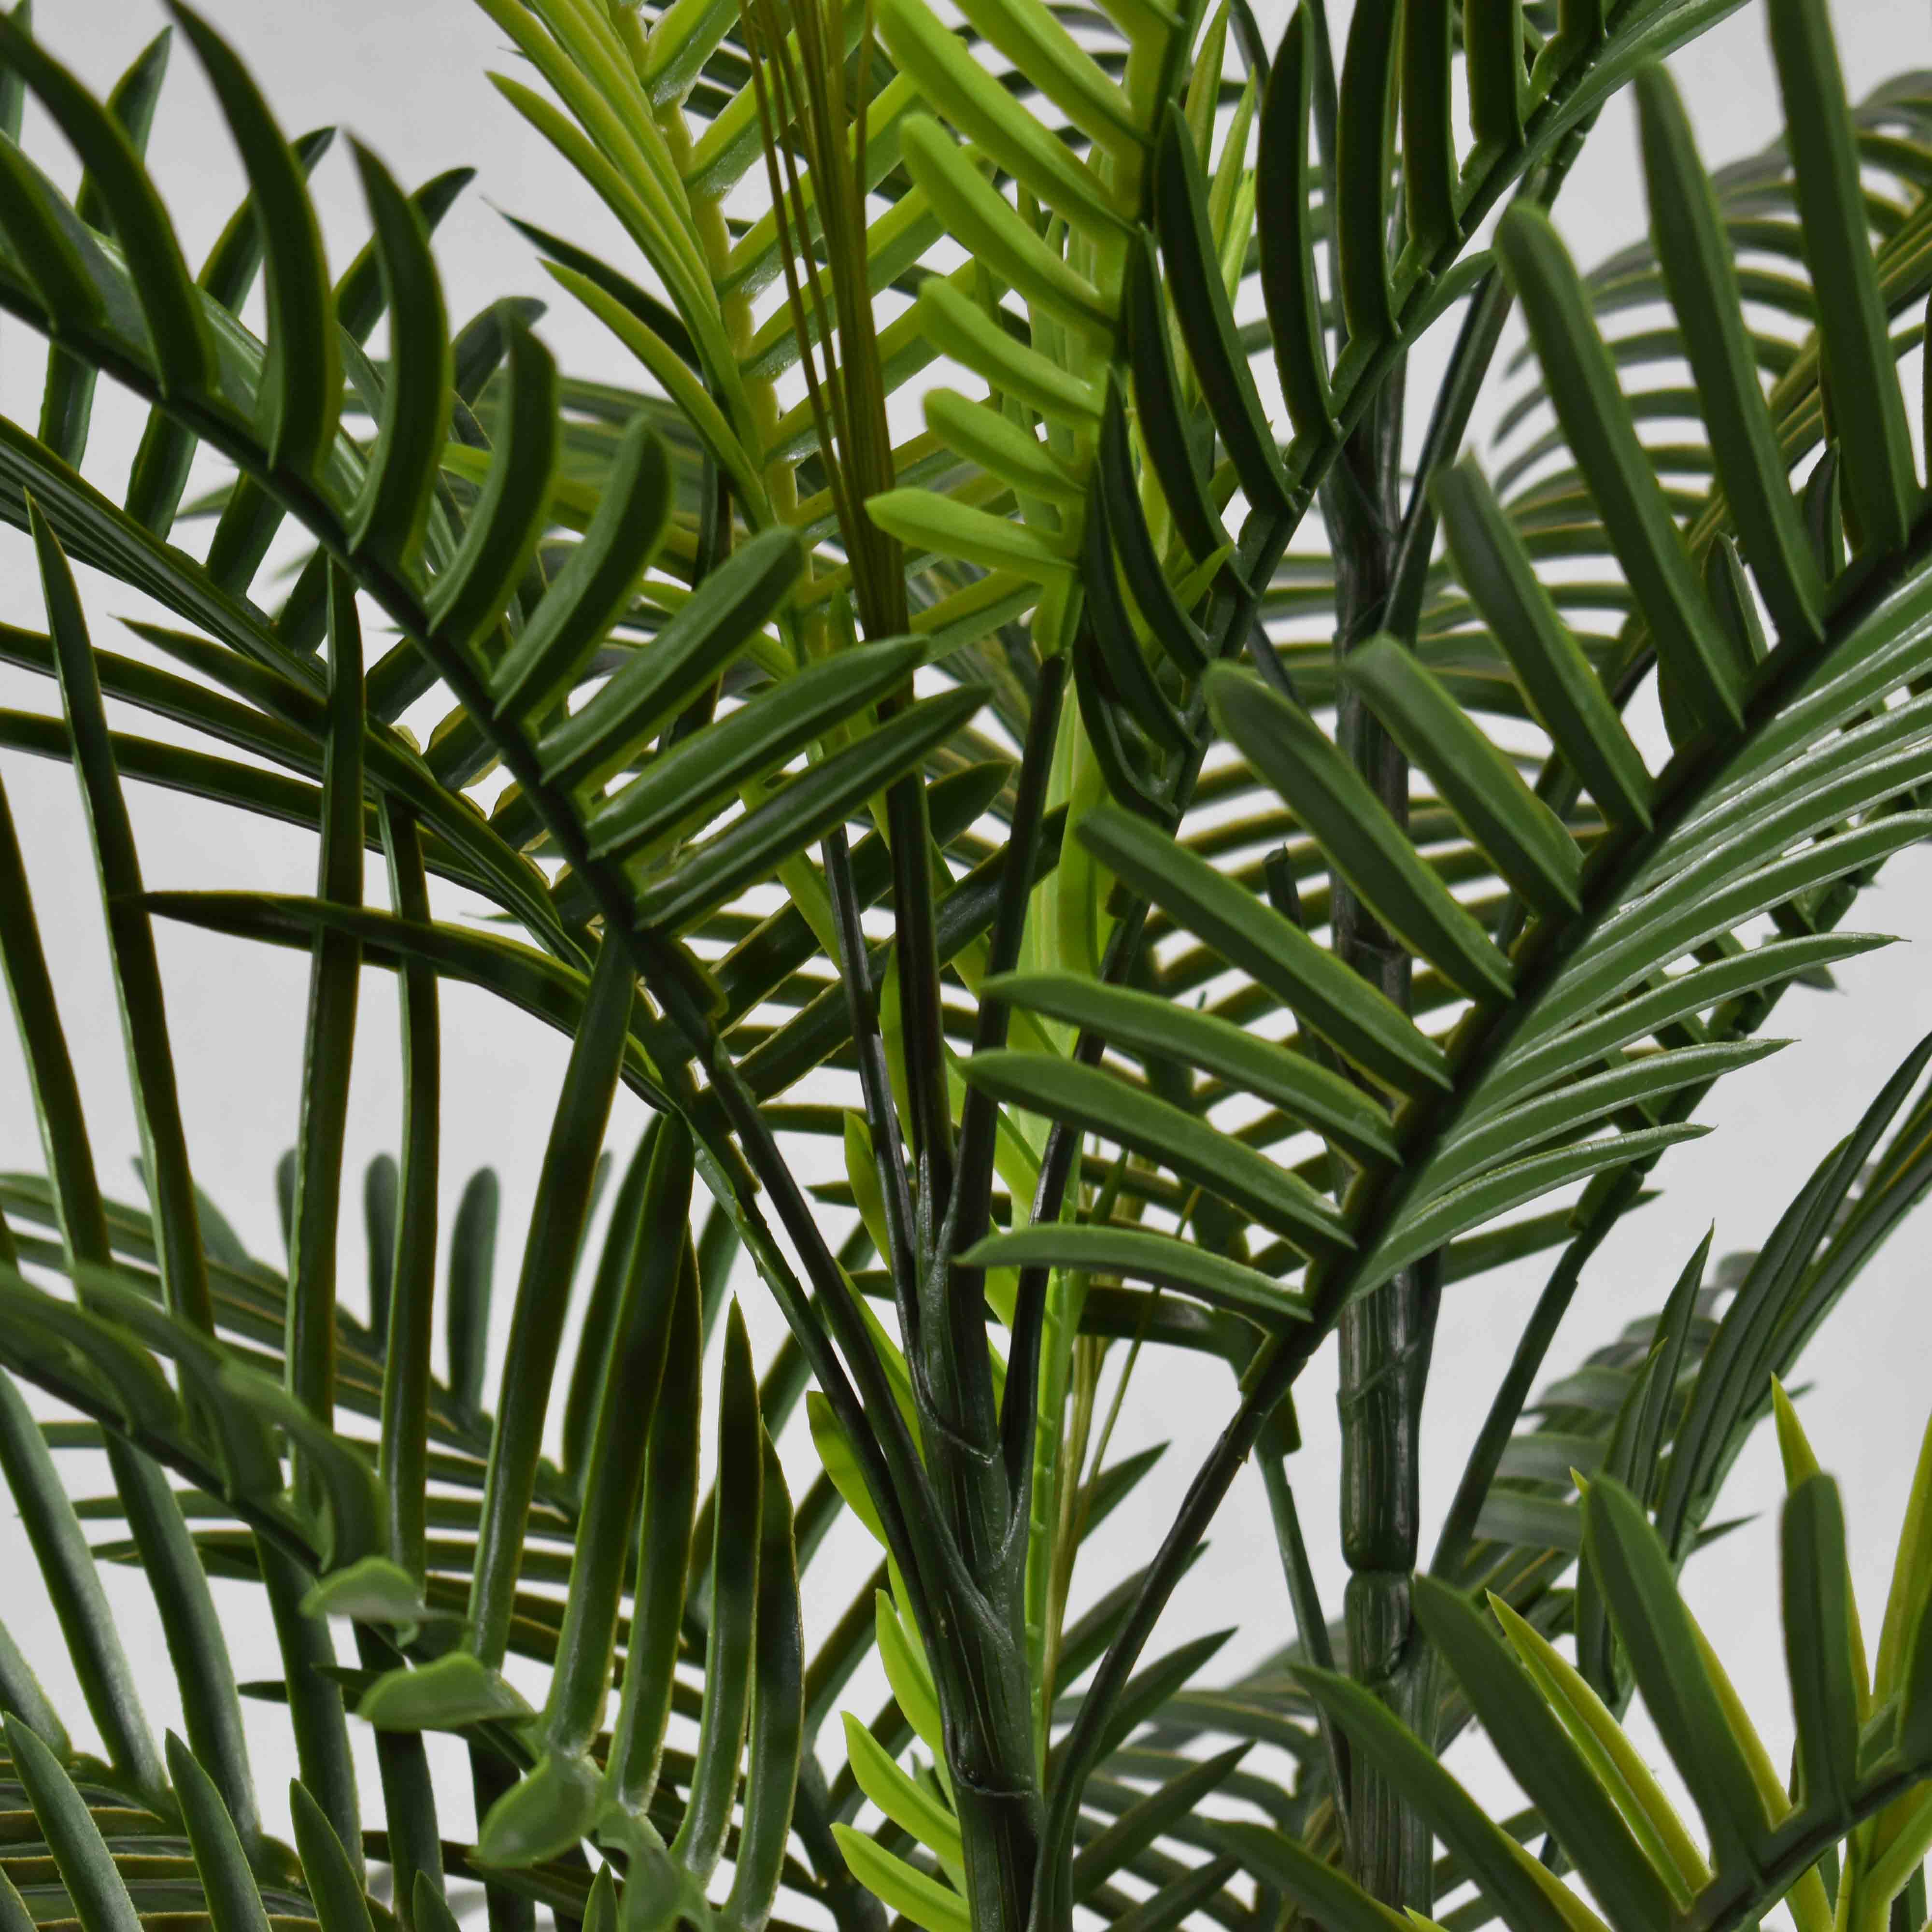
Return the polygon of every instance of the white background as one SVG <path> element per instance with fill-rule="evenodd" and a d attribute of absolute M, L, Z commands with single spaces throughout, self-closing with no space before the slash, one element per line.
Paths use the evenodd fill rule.
<path fill-rule="evenodd" d="M 376 147 L 406 184 L 465 161 L 480 173 L 436 238 L 454 322 L 501 293 L 544 291 L 545 278 L 490 203 L 594 244 L 613 240 L 599 210 L 483 80 L 485 67 L 513 65 L 485 17 L 460 0 L 206 0 L 206 10 L 248 58 L 290 133 L 336 122 Z M 1928 860 L 1918 852 L 1894 862 L 1854 922 L 1915 940 L 1840 968 L 1840 994 L 1793 994 L 1777 1016 L 1802 1042 L 1726 1082 L 1705 1114 L 1720 1131 L 1670 1158 L 1666 1198 L 1630 1219 L 1594 1264 L 1548 1359 L 1558 1373 L 1660 1302 L 1695 1242 L 1714 1220 L 1717 1253 L 1756 1244 L 1794 1190 L 1932 1019 Z M 258 1252 L 279 1256 L 272 1170 L 294 1125 L 307 971 L 302 957 L 163 928 L 160 941 L 195 1172 Z M 1844 1481 L 1862 1599 L 1874 1628 L 1918 1437 L 1932 1404 L 1926 1220 L 1907 1229 L 1865 1276 L 1806 1358 L 1804 1416 L 1821 1457 Z M 7 754 L 0 766 L 27 856 L 104 1180 L 123 1198 L 136 1198 L 128 1163 L 136 1145 L 91 865 L 72 776 L 64 767 Z M 505 1180 L 496 1301 L 500 1347 L 534 1178 L 563 1063 L 560 1037 L 482 994 L 444 988 L 443 1186 L 446 1217 L 470 1168 L 491 1162 Z M 1722 1515 L 1760 1514 L 1688 1573 L 1692 1596 L 1778 1756 L 1790 1736 L 1776 1615 L 1775 1457 L 1767 1435 L 1738 1469 Z M 1184 1357 L 1149 1364 L 1128 1395 L 1116 1446 L 1171 1440 L 1162 1468 L 1093 1546 L 1079 1597 L 1144 1560 L 1232 1400 L 1226 1376 Z M 1424 1518 L 1431 1536 L 1542 1274 L 1534 1265 L 1450 1290 L 1444 1308 L 1428 1407 Z M 145 790 L 134 799 L 150 886 L 310 890 L 313 843 L 267 822 Z M 1260 1484 L 1244 1474 L 1215 1527 L 1211 1550 L 1177 1595 L 1160 1642 L 1238 1623 L 1223 1661 L 1245 1665 L 1292 1634 Z M 224 130 L 184 47 L 170 75 L 151 151 L 191 262 L 204 253 L 242 191 Z M 1673 62 L 1710 165 L 1761 146 L 1779 122 L 1762 19 L 1750 5 Z M 1644 220 L 1630 112 L 1620 100 L 1607 113 L 1558 205 L 1559 224 L 1586 264 L 1640 233 Z M 103 92 L 161 20 L 148 0 L 42 0 L 42 36 Z M 20 1526 L 0 1504 L 0 1612 L 80 1738 L 86 1718 Z M 393 982 L 366 974 L 350 1139 L 352 1181 L 397 1131 Z M 1326 1600 L 1339 1608 L 1342 1574 L 1334 1528 L 1333 1357 L 1324 1354 L 1297 1390 L 1306 1448 L 1294 1466 Z M 1888 0 L 1838 0 L 1836 23 L 1853 93 L 1932 54 L 1924 8 Z M 169 1673 L 139 1579 L 109 1573 L 156 1726 L 180 1720 Z M 11 1026 L 0 1026 L 0 1168 L 39 1166 L 28 1092 Z M 364 236 L 346 152 L 338 145 L 316 178 L 332 261 L 345 263 Z M 42 352 L 22 327 L 0 324 L 0 404 L 30 427 L 36 418 Z M 276 1672 L 266 1615 L 250 1592 L 217 1586 L 242 1677 Z M 872 1564 L 872 1552 L 842 1540 L 814 1570 L 808 1612 L 821 1630 Z M 124 398 L 103 397 L 89 475 L 118 494 L 140 419 Z M 626 380 L 618 353 L 559 302 L 544 332 L 569 367 Z M 24 538 L 0 530 L 0 620 L 38 628 L 40 599 Z M 278 1819 L 288 1760 L 278 1719 L 250 1706 L 266 1810 Z M 84 584 L 98 643 L 126 651 L 130 595 L 96 580 Z M 745 1274 L 738 1281 L 763 1354 L 781 1333 L 770 1303 Z M 49 686 L 0 671 L 0 704 L 56 709 Z M 352 1214 L 342 1245 L 346 1293 L 358 1292 L 361 1236 Z M 635 1105 L 620 1099 L 611 1144 L 626 1154 L 642 1124 Z M 467 1831 L 466 1780 L 455 1780 L 445 1834 Z M 1424 396 L 1436 341 L 1420 353 L 1410 394 Z M 28 143 L 50 165 L 61 150 L 39 123 Z"/>

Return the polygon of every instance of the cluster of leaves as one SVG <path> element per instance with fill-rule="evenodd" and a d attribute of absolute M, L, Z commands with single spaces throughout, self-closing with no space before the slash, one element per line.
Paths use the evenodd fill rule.
<path fill-rule="evenodd" d="M 519 222 L 555 281 L 641 366 L 637 391 L 567 378 L 507 301 L 452 329 L 430 246 L 466 176 L 406 192 L 357 146 L 368 248 L 332 278 L 308 191 L 330 137 L 286 138 L 237 55 L 188 7 L 170 8 L 234 136 L 248 192 L 197 275 L 143 160 L 170 42 L 97 102 L 36 37 L 24 1 L 0 19 L 0 308 L 49 340 L 37 431 L 0 421 L 0 514 L 31 535 L 46 628 L 0 629 L 0 656 L 54 680 L 59 716 L 0 712 L 0 746 L 71 760 L 93 839 L 142 1144 L 145 1206 L 104 1197 L 16 840 L 0 798 L 0 947 L 46 1160 L 0 1188 L 0 1449 L 103 1749 L 77 1749 L 1 1631 L 16 1825 L 0 1856 L 0 1914 L 106 1931 L 445 1926 L 480 1880 L 493 1929 L 1395 1924 L 1472 1886 L 1444 1923 L 1620 1928 L 1751 1924 L 1780 1900 L 1810 1931 L 1884 1923 L 1930 1845 L 1924 1496 L 1917 1496 L 1868 1670 L 1834 1490 L 1779 1408 L 1798 1751 L 1790 1780 L 1768 1760 L 1676 1590 L 1726 1472 L 1859 1268 L 1932 1182 L 1918 1048 L 1762 1250 L 1708 1288 L 1693 1257 L 1660 1315 L 1545 1391 L 1522 1418 L 1592 1258 L 1783 995 L 1880 943 L 1839 929 L 1889 855 L 1932 830 L 1932 527 L 1914 466 L 1892 321 L 1932 290 L 1931 83 L 1908 76 L 1855 111 L 1819 0 L 1767 0 L 1787 127 L 1778 146 L 1707 176 L 1659 60 L 1738 0 L 1359 0 L 1337 68 L 1319 0 L 1270 50 L 1244 0 L 480 0 L 543 89 L 496 77 L 634 248 L 636 274 Z M 286 1266 L 254 1256 L 196 1185 L 182 1120 L 155 939 L 158 919 L 308 956 L 303 1094 L 281 1177 Z M 490 1335 L 496 1184 L 472 1180 L 446 1239 L 437 1216 L 440 985 L 479 986 L 568 1036 L 497 1369 Z M 1430 1340 L 1442 1291 L 1560 1250 L 1430 1561 L 1385 1528 L 1412 1486 Z M 1085 1538 L 1134 1492 L 1157 1446 L 1109 1458 L 1121 1390 L 1148 1351 L 1228 1365 L 1231 1419 L 1151 1561 L 1069 1616 Z M 1257 1672 L 1209 1694 L 1217 1638 L 1142 1655 L 1237 1471 L 1267 1484 L 1298 1638 Z M 317 836 L 308 895 L 148 893 L 127 784 L 162 784 Z M 365 1316 L 338 1292 L 343 1144 L 365 967 L 400 993 L 400 1158 L 370 1170 Z M 1318 1599 L 1291 1480 L 1297 1378 L 1339 1331 L 1349 1454 L 1383 1472 L 1344 1486 L 1347 1614 Z M 1587 278 L 1545 213 L 1598 111 L 1634 84 L 1653 236 Z M 181 1685 L 187 1736 L 158 1747 L 94 1568 L 140 1567 Z M 1493 481 L 1460 457 L 1513 305 L 1534 370 Z M 848 1509 L 880 1546 L 878 1567 L 814 1646 L 798 1580 Z M 299 1768 L 292 1849 L 264 1828 L 240 1700 L 284 1704 Z M 1532 1801 L 1491 1822 L 1438 1761 L 1480 1724 Z M 1400 469 L 1409 350 L 1460 314 L 1413 484 Z M 282 1673 L 238 1684 L 211 1579 L 259 1592 Z M 70 559 L 143 592 L 138 658 L 95 645 Z M 124 486 L 86 475 L 102 374 L 146 412 Z M 1620 1727 L 1640 1695 L 1699 1808 L 1707 1846 L 1676 1818 Z M 450 1840 L 424 1732 L 466 1748 L 476 1842 Z M 790 1338 L 759 1376 L 729 1287 L 741 1256 Z M 653 1117 L 591 1234 L 620 1083 Z M 67 196 L 19 144 L 30 95 L 82 169 Z M 1670 742 L 1660 769 L 1622 715 L 1654 676 Z M 876 1659 L 890 1696 L 827 1739 L 856 1672 Z M 104 1450 L 112 1494 L 71 1495 L 55 1457 Z M 808 1432 L 820 1472 L 794 1504 L 776 1445 Z M 350 1725 L 374 1727 L 380 1805 L 359 1793 Z M 114 729 L 112 701 L 214 748 Z M 925 429 L 896 446 L 896 395 L 922 389 Z M 548 1689 L 536 1708 L 506 1675 L 513 1655 Z"/>

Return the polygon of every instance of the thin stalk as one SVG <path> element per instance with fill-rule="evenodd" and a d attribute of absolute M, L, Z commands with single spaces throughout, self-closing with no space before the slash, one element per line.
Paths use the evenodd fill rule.
<path fill-rule="evenodd" d="M 1286 1584 L 1304 1656 L 1318 1669 L 1333 1670 L 1334 1665 L 1328 1621 L 1318 1596 L 1283 1454 L 1268 1454 L 1259 1458 Z M 1324 1706 L 1317 1706 L 1316 1719 L 1327 1756 L 1336 1816 L 1346 1845 L 1349 1828 L 1350 1755 L 1348 1739 Z"/>
<path fill-rule="evenodd" d="M 879 1029 L 877 1000 L 851 871 L 848 842 L 843 827 L 835 828 L 824 841 L 824 864 L 838 940 L 838 969 L 844 991 L 860 1074 L 862 1095 L 885 1214 L 887 1246 L 885 1258 L 892 1278 L 904 1345 L 909 1353 L 918 1346 L 917 1262 L 911 1196 L 883 1039 Z"/>
<path fill-rule="evenodd" d="M 1410 1722 L 1424 1675 L 1411 1597 L 1419 1538 L 1419 1426 L 1439 1276 L 1424 1264 L 1408 1268 L 1343 1309 L 1338 1328 L 1341 1538 L 1350 1575 L 1343 1604 L 1351 1674 Z M 1381 627 L 1387 614 L 1397 553 L 1400 440 L 1405 384 L 1398 370 L 1347 445 L 1322 500 L 1336 572 L 1336 652 L 1339 659 Z M 1430 1834 L 1396 1786 L 1365 1757 L 1351 1760 L 1347 1796 L 1352 1868 L 1359 1884 L 1385 1904 L 1428 1912 L 1431 1864 Z M 1339 872 L 1330 883 L 1334 950 L 1400 1010 L 1412 1006 L 1412 956 L 1376 918 Z M 1409 782 L 1407 760 L 1358 694 L 1345 687 L 1337 704 L 1336 742 L 1396 824 L 1407 824 Z"/>

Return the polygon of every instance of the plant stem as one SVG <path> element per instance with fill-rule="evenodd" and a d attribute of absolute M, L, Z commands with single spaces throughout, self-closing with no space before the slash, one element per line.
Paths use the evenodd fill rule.
<path fill-rule="evenodd" d="M 1422 1398 L 1438 1296 L 1436 1272 L 1426 1263 L 1408 1268 L 1343 1310 L 1338 1331 L 1342 1460 L 1340 1507 L 1342 1551 L 1351 1573 L 1343 1604 L 1351 1672 L 1412 1724 L 1423 1673 L 1411 1600 L 1419 1534 L 1418 1436 Z M 1336 652 L 1340 658 L 1383 625 L 1400 548 L 1400 439 L 1405 385 L 1397 370 L 1346 445 L 1322 501 L 1336 568 Z M 1428 1910 L 1431 1846 L 1426 1827 L 1369 1760 L 1351 1758 L 1347 1804 L 1352 1868 L 1358 1882 L 1388 1905 Z M 1333 880 L 1333 945 L 1338 955 L 1399 1009 L 1411 1006 L 1412 959 L 1338 874 Z M 1337 742 L 1397 825 L 1408 820 L 1408 762 L 1358 696 L 1345 688 L 1338 702 Z"/>

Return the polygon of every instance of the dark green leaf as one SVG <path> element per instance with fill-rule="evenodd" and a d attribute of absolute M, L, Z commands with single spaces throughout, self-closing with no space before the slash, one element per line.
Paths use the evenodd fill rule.
<path fill-rule="evenodd" d="M 1297 436 L 1315 436 L 1328 428 L 1331 412 L 1312 215 L 1315 202 L 1309 158 L 1315 32 L 1307 7 L 1297 6 L 1262 94 L 1256 183 L 1256 217 L 1262 288 L 1283 395 Z"/>
<path fill-rule="evenodd" d="M 705 688 L 721 676 L 763 626 L 773 620 L 804 568 L 804 550 L 794 532 L 775 526 L 753 537 L 706 575 L 688 601 L 681 604 L 647 646 L 638 650 L 590 700 L 554 726 L 538 745 L 546 782 L 567 787 L 604 779 L 657 734 Z"/>
<path fill-rule="evenodd" d="M 1100 1068 L 1046 1054 L 1001 1051 L 977 1052 L 962 1069 L 970 1084 L 1003 1102 L 1113 1141 L 1209 1190 L 1303 1247 L 1317 1252 L 1352 1245 L 1338 1209 L 1292 1173 L 1200 1119 Z"/>
<path fill-rule="evenodd" d="M 706 1694 L 686 1812 L 670 1851 L 700 1882 L 709 1879 L 722 1853 L 732 1812 L 751 1702 L 762 1537 L 720 1534 L 713 1540 L 710 1596 L 712 1612 L 705 1659 Z M 734 1302 L 726 1328 L 718 1419 L 717 1519 L 725 1524 L 762 1523 L 765 1454 L 753 1364 L 742 1316 Z"/>
<path fill-rule="evenodd" d="M 168 1766 L 214 1932 L 268 1932 L 268 1917 L 233 1821 L 215 1784 L 185 1744 L 171 1732 L 166 1740 Z"/>
<path fill-rule="evenodd" d="M 460 548 L 430 588 L 427 608 L 433 625 L 458 649 L 467 651 L 495 626 L 527 571 L 545 526 L 558 436 L 556 365 L 548 350 L 514 316 L 506 326 L 508 360 L 507 403 L 499 412 L 496 445 L 484 486 L 469 518 Z"/>
<path fill-rule="evenodd" d="M 1673 1910 L 1671 1892 L 1629 1830 L 1613 1799 L 1522 1667 L 1486 1622 L 1462 1596 L 1432 1578 L 1418 1579 L 1414 1604 L 1420 1624 L 1469 1699 L 1478 1719 L 1522 1790 L 1533 1794 L 1546 1821 L 1613 1924 L 1660 1925 L 1668 1922 Z"/>
<path fill-rule="evenodd" d="M 1860 1718 L 1859 1670 L 1855 1660 L 1851 1576 L 1847 1566 L 1843 1511 L 1836 1484 L 1827 1476 L 1814 1474 L 1798 1486 L 1786 1500 L 1781 1521 L 1783 1615 L 1787 1670 L 1796 1721 L 1800 1803 L 1828 1816 L 1849 1818 L 1857 1780 Z"/>
<path fill-rule="evenodd" d="M 165 396 L 194 397 L 205 388 L 212 375 L 213 358 L 198 294 L 187 270 L 172 226 L 126 129 L 13 17 L 0 14 L 0 60 L 20 74 L 79 153 L 86 166 L 88 185 L 112 224 L 127 261 L 129 278 L 146 323 L 158 386 Z"/>
<path fill-rule="evenodd" d="M 1583 1499 L 1586 1558 L 1594 1572 L 1645 1704 L 1702 1816 L 1720 1874 L 1748 1863 L 1766 1824 L 1764 1807 L 1742 1745 L 1732 1732 L 1699 1648 L 1697 1633 L 1678 1593 L 1670 1562 L 1640 1504 L 1613 1479 L 1599 1478 Z"/>
<path fill-rule="evenodd" d="M 1438 476 L 1434 495 L 1457 572 L 1519 679 L 1538 720 L 1606 815 L 1648 826 L 1652 786 L 1648 771 L 1598 676 L 1565 626 L 1481 472 L 1470 458 Z"/>
<path fill-rule="evenodd" d="M 554 1367 L 567 1304 L 568 1279 L 589 1210 L 592 1179 L 617 1080 L 634 998 L 634 980 L 622 941 L 614 934 L 601 945 L 586 1009 L 575 1039 L 547 1144 L 514 1305 L 496 1430 L 492 1438 L 470 1606 L 472 1651 L 486 1666 L 499 1666 L 505 1654 Z"/>
<path fill-rule="evenodd" d="M 604 484 L 590 526 L 492 676 L 490 687 L 500 718 L 538 714 L 570 685 L 584 661 L 628 602 L 662 536 L 669 511 L 670 471 L 664 447 L 640 415 L 626 431 Z"/>
<path fill-rule="evenodd" d="M 1741 695 L 1734 664 L 1703 596 L 1687 550 L 1617 383 L 1616 371 L 1592 320 L 1580 279 L 1547 217 L 1520 203 L 1511 209 L 1497 231 L 1497 254 L 1517 294 L 1562 424 L 1670 679 L 1690 704 L 1705 730 L 1720 735 L 1739 725 Z"/>
<path fill-rule="evenodd" d="M 1441 1052 L 1398 1010 L 1306 934 L 1238 884 L 1144 823 L 1103 805 L 1082 820 L 1078 837 L 1103 862 L 1220 954 L 1288 1004 L 1303 1022 L 1378 1079 L 1401 1091 L 1417 1091 L 1448 1082 Z"/>
<path fill-rule="evenodd" d="M 353 151 L 371 216 L 389 318 L 390 357 L 377 435 L 367 477 L 349 525 L 352 549 L 371 551 L 392 566 L 409 568 L 420 545 L 450 422 L 452 370 L 446 310 L 422 219 L 384 166 L 358 143 Z"/>
<path fill-rule="evenodd" d="M 1395 1160 L 1398 1151 L 1383 1113 L 1368 1102 L 1358 1088 L 1306 1055 L 1282 1048 L 1227 1020 L 1174 1003 L 1157 994 L 1113 986 L 1072 974 L 1016 974 L 982 982 L 982 998 L 998 998 L 1097 1034 L 1115 1047 L 1178 1063 L 1222 1078 L 1287 1111 L 1336 1142 L 1358 1159 Z"/>
<path fill-rule="evenodd" d="M 240 60 L 206 22 L 178 0 L 168 0 L 170 11 L 196 49 L 244 161 L 267 249 L 268 344 L 263 382 L 266 441 L 272 463 L 301 474 L 320 468 L 334 436 L 342 379 L 331 286 L 316 217 L 307 193 L 303 170 Z"/>
<path fill-rule="evenodd" d="M 140 1918 L 85 1798 L 45 1743 L 14 1715 L 0 1717 L 14 1772 L 24 1789 L 82 1932 L 140 1932 Z"/>
<path fill-rule="evenodd" d="M 1582 854 L 1558 816 L 1525 784 L 1516 768 L 1417 658 L 1385 636 L 1354 650 L 1343 661 L 1341 674 L 1345 682 L 1360 692 L 1407 757 L 1424 769 L 1462 826 L 1511 888 L 1538 910 L 1552 916 L 1576 909 Z"/>
<path fill-rule="evenodd" d="M 1396 110 L 1400 9 L 1395 0 L 1367 0 L 1352 14 L 1340 82 L 1334 173 L 1336 204 L 1330 215 L 1336 224 L 1339 250 L 1339 295 L 1350 347 L 1360 353 L 1394 334 L 1395 321 L 1389 259 L 1390 169 Z"/>
<path fill-rule="evenodd" d="M 1210 707 L 1219 730 L 1235 743 L 1378 916 L 1408 946 L 1472 998 L 1480 1000 L 1509 994 L 1514 980 L 1510 963 L 1426 865 L 1363 778 L 1310 716 L 1248 675 L 1231 667 L 1217 666 L 1207 680 Z"/>
<path fill-rule="evenodd" d="M 1636 85 L 1652 229 L 1658 256 L 1695 377 L 1719 478 L 1774 626 L 1783 637 L 1817 638 L 1822 588 L 1750 347 L 1729 242 L 1710 181 L 1700 163 L 1684 106 L 1668 74 L 1660 64 L 1642 72 Z"/>
<path fill-rule="evenodd" d="M 142 886 L 132 824 L 120 788 L 84 619 L 71 572 L 53 532 L 30 496 L 28 509 L 49 619 L 105 908 L 130 1077 L 154 1213 L 163 1288 L 171 1310 L 205 1329 L 212 1326 L 212 1301 L 165 1016 L 160 974 L 148 916 L 138 903 Z"/>
<path fill-rule="evenodd" d="M 923 640 L 913 638 L 851 648 L 818 661 L 704 730 L 681 740 L 647 763 L 642 772 L 597 811 L 588 822 L 592 852 L 598 856 L 623 857 L 664 836 L 682 821 L 702 821 L 740 788 L 784 764 L 833 728 L 859 716 L 905 681 L 924 653 Z"/>
<path fill-rule="evenodd" d="M 1918 492 L 1906 420 L 1893 359 L 1877 269 L 1870 248 L 1857 151 L 1838 58 L 1823 0 L 1773 0 L 1768 10 L 1772 45 L 1785 110 L 1786 133 L 1831 398 L 1850 517 L 1853 515 L 1863 544 L 1883 553 L 1904 545 Z"/>
<path fill-rule="evenodd" d="M 1268 1276 L 1174 1236 L 1115 1223 L 1091 1224 L 1052 1222 L 988 1236 L 961 1258 L 962 1265 L 977 1268 L 1043 1266 L 1142 1280 L 1273 1322 L 1308 1319 L 1306 1304 Z"/>
<path fill-rule="evenodd" d="M 856 812 L 866 801 L 919 766 L 921 760 L 968 724 L 984 703 L 985 691 L 974 686 L 921 700 L 777 789 L 757 806 L 664 872 L 646 879 L 638 891 L 637 916 L 640 926 L 678 928 L 746 887 L 769 876 L 783 862 Z"/>
<path fill-rule="evenodd" d="M 1187 123 L 1179 106 L 1170 103 L 1162 124 L 1154 168 L 1154 217 L 1167 266 L 1166 288 L 1204 399 L 1250 502 L 1256 508 L 1284 515 L 1289 507 L 1286 477 L 1237 333 L 1208 220 L 1205 183 Z"/>

